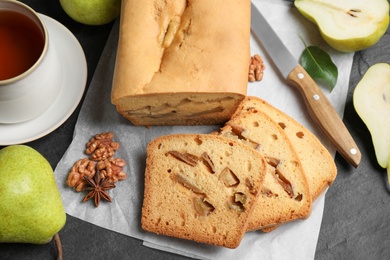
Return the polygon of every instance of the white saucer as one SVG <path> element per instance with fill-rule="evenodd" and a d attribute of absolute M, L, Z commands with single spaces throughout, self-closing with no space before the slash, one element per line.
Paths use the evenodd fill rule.
<path fill-rule="evenodd" d="M 23 123 L 13 124 L 0 124 L 0 145 L 8 145 L 25 143 L 42 137 L 53 131 L 66 121 L 76 108 L 80 101 L 85 90 L 87 78 L 87 65 L 84 52 L 78 41 L 72 33 L 64 26 L 55 20 L 45 15 L 41 14 L 40 15 L 47 27 L 49 34 L 49 41 L 51 46 L 55 46 L 61 63 L 63 67 L 64 76 L 60 92 L 57 98 L 47 111 L 38 117 Z"/>

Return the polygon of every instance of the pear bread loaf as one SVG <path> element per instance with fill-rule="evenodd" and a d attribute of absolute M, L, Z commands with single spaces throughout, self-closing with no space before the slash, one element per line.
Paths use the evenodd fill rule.
<path fill-rule="evenodd" d="M 245 96 L 247 91 L 248 71 L 250 56 L 250 0 L 222 0 L 179 0 L 175 1 L 153 0 L 123 0 L 122 5 L 117 55 L 111 94 L 111 101 L 116 107 L 119 113 L 136 125 L 200 125 L 224 123 L 229 119 Z"/>
<path fill-rule="evenodd" d="M 313 133 L 291 117 L 270 104 L 264 100 L 257 97 L 249 96 L 248 95 L 240 105 L 238 109 L 235 113 L 235 116 L 251 111 L 260 111 L 266 114 L 274 120 L 284 130 L 291 142 L 299 157 L 305 172 L 311 193 L 312 199 L 314 200 L 333 183 L 337 175 L 337 169 L 333 157 Z"/>
<path fill-rule="evenodd" d="M 264 157 L 253 149 L 237 141 L 217 135 L 207 134 L 174 134 L 158 137 L 150 142 L 147 148 L 144 197 L 141 223 L 144 230 L 160 234 L 236 249 L 247 229 L 247 223 L 261 191 L 261 185 L 268 166 Z"/>
<path fill-rule="evenodd" d="M 263 183 L 261 193 L 251 216 L 247 227 L 249 231 L 261 229 L 299 219 L 306 219 L 311 213 L 312 200 L 309 188 L 301 162 L 296 152 L 289 139 L 279 125 L 268 116 L 260 111 L 251 111 L 235 116 L 229 120 L 221 130 L 219 134 L 226 137 L 239 140 L 258 151 L 265 157 L 269 167 Z"/>

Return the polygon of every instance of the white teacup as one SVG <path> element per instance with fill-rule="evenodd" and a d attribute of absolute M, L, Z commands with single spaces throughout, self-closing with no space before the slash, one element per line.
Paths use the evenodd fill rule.
<path fill-rule="evenodd" d="M 9 39 L 9 43 L 0 43 L 0 123 L 7 124 L 18 123 L 33 119 L 45 112 L 55 100 L 60 92 L 63 74 L 61 65 L 57 56 L 55 48 L 49 44 L 49 36 L 45 25 L 42 20 L 35 11 L 25 4 L 12 0 L 0 0 L 0 41 L 7 42 L 3 39 Z M 7 27 L 20 21 L 36 29 L 31 35 L 23 39 L 19 39 L 20 47 L 19 49 L 9 46 L 16 46 L 11 41 L 16 35 L 11 35 L 15 29 Z M 37 52 L 28 65 L 28 61 L 15 64 L 12 62 L 20 60 L 24 60 L 24 56 L 28 56 L 33 52 Z M 35 45 L 40 47 L 31 50 L 27 49 Z M 25 37 L 26 33 L 19 32 L 19 36 Z M 23 70 L 21 64 L 27 62 Z M 24 15 L 23 19 L 19 19 L 19 15 Z M 11 19 L 12 21 L 6 21 L 3 19 Z M 23 46 L 24 40 L 28 43 Z"/>

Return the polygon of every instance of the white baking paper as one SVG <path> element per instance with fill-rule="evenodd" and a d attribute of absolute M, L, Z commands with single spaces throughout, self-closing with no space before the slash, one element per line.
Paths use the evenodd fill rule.
<path fill-rule="evenodd" d="M 148 143 L 157 136 L 175 133 L 208 133 L 220 128 L 216 126 L 195 126 L 139 127 L 135 126 L 118 114 L 115 108 L 110 101 L 111 84 L 115 61 L 118 36 L 118 21 L 112 31 L 93 78 L 81 110 L 75 129 L 73 142 L 55 169 L 55 176 L 66 210 L 68 214 L 101 227 L 143 240 L 145 246 L 201 259 L 313 259 L 321 223 L 324 204 L 324 194 L 314 202 L 312 215 L 306 220 L 299 220 L 281 226 L 271 233 L 253 232 L 246 234 L 240 246 L 235 249 L 228 249 L 154 234 L 142 231 L 140 222 L 143 195 L 144 175 L 146 154 L 145 150 Z M 117 187 L 109 191 L 113 199 L 112 203 L 101 202 L 98 208 L 94 207 L 92 200 L 82 204 L 82 200 L 86 193 L 77 193 L 65 184 L 70 169 L 78 159 L 86 157 L 85 145 L 92 136 L 109 130 L 115 134 L 115 140 L 122 144 L 115 156 L 125 159 L 127 163 L 126 169 L 127 179 L 117 183 Z M 331 49 L 322 40 L 316 27 L 300 15 L 292 5 L 280 0 L 258 0 L 253 2 L 262 12 L 293 55 L 298 60 L 304 48 L 301 38 L 309 45 L 317 45 L 328 52 L 339 69 L 339 75 L 337 85 L 331 93 L 324 87 L 323 90 L 340 115 L 343 114 L 349 82 L 349 77 L 353 59 L 353 53 L 341 53 Z M 258 96 L 285 112 L 314 132 L 332 154 L 335 154 L 335 149 L 311 120 L 297 91 L 286 85 L 274 68 L 273 64 L 252 35 L 251 40 L 251 49 L 252 55 L 259 53 L 263 58 L 266 68 L 262 82 L 248 83 L 248 95 Z"/>

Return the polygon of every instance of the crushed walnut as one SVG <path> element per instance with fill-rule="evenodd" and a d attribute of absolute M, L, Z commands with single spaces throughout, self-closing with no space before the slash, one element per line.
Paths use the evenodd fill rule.
<path fill-rule="evenodd" d="M 126 164 L 125 160 L 118 158 L 114 158 L 115 153 L 119 148 L 119 143 L 114 141 L 113 142 L 114 134 L 111 132 L 103 132 L 92 137 L 86 145 L 85 153 L 91 157 L 81 159 L 75 162 L 68 175 L 66 183 L 68 186 L 75 189 L 75 191 L 80 192 L 85 190 L 90 191 L 83 201 L 86 201 L 95 196 L 95 206 L 99 206 L 100 196 L 109 201 L 112 199 L 104 192 L 107 190 L 115 187 L 115 183 L 126 179 L 126 174 L 123 170 L 123 168 Z M 103 192 L 100 192 L 100 186 L 103 186 Z"/>
<path fill-rule="evenodd" d="M 254 56 L 250 58 L 249 68 L 248 79 L 249 82 L 261 81 L 263 78 L 264 71 L 265 69 L 265 65 L 260 55 L 256 54 Z"/>

